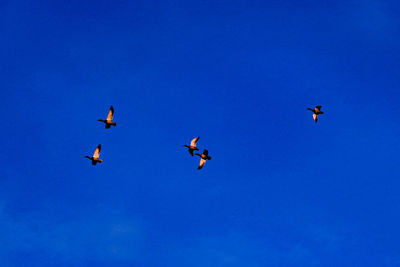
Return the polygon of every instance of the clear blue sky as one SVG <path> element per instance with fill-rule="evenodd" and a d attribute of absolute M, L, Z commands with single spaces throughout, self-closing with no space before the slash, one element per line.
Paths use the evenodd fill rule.
<path fill-rule="evenodd" d="M 397 1 L 365 0 L 305 1 L 59 1 L 12 0 L 0 2 L 0 110 L 3 115 L 0 134 L 0 266 L 152 266 L 400 266 L 400 176 L 400 93 L 399 89 L 400 5 Z M 196 170 L 199 158 L 192 158 L 183 146 L 199 135 L 198 147 L 209 150 L 212 158 L 201 171 Z M 105 118 L 110 105 L 114 105 L 117 127 L 108 130 L 96 119 Z M 90 155 L 101 142 L 103 164 L 94 167 L 84 156 Z M 322 104 L 324 113 L 316 125 L 306 108 Z"/>

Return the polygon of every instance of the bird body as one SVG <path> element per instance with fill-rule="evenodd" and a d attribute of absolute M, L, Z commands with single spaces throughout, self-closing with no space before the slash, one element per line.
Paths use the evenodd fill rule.
<path fill-rule="evenodd" d="M 191 142 L 189 146 L 187 145 L 183 145 L 188 148 L 189 153 L 193 156 L 194 155 L 193 152 L 195 151 L 199 151 L 199 150 L 196 146 L 196 144 L 199 139 L 199 137 L 195 137 L 197 138 L 194 138 Z"/>
<path fill-rule="evenodd" d="M 307 109 L 313 112 L 313 118 L 315 122 L 316 124 L 318 120 L 318 116 L 322 114 L 324 114 L 321 110 L 322 106 L 317 106 L 313 109 L 309 108 Z"/>
<path fill-rule="evenodd" d="M 208 150 L 204 149 L 203 153 L 201 154 L 197 153 L 195 154 L 201 157 L 200 162 L 198 168 L 199 170 L 203 168 L 205 164 L 205 163 L 207 160 L 211 160 L 211 157 L 208 156 Z"/>
<path fill-rule="evenodd" d="M 99 119 L 98 121 L 105 123 L 105 128 L 108 129 L 112 126 L 116 126 L 117 124 L 113 121 L 114 109 L 112 105 L 109 110 L 109 112 L 106 120 Z"/>
<path fill-rule="evenodd" d="M 92 161 L 92 165 L 96 165 L 98 163 L 102 163 L 103 161 L 103 160 L 99 158 L 100 153 L 101 149 L 101 144 L 99 144 L 96 149 L 92 157 L 86 156 L 84 156 Z"/>

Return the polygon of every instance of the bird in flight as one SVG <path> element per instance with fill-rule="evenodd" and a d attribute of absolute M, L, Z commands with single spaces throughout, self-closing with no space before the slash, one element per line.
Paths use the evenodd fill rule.
<path fill-rule="evenodd" d="M 187 145 L 183 145 L 188 148 L 189 153 L 193 156 L 194 155 L 193 152 L 195 151 L 199 151 L 199 150 L 196 146 L 196 144 L 199 139 L 199 137 L 195 137 L 197 138 L 194 138 L 191 142 L 189 146 Z"/>
<path fill-rule="evenodd" d="M 318 115 L 323 114 L 325 113 L 321 111 L 322 106 L 317 106 L 313 109 L 309 108 L 307 109 L 313 112 L 313 118 L 315 122 L 316 124 L 318 120 Z"/>
<path fill-rule="evenodd" d="M 96 149 L 92 157 L 86 156 L 84 156 L 92 161 L 92 165 L 96 165 L 98 163 L 102 163 L 103 161 L 103 160 L 99 158 L 100 153 L 101 149 L 101 144 L 99 144 Z"/>
<path fill-rule="evenodd" d="M 112 105 L 109 110 L 109 112 L 106 120 L 99 119 L 98 121 L 106 123 L 105 124 L 105 128 L 108 129 L 112 126 L 116 126 L 117 124 L 113 121 L 114 109 Z"/>
<path fill-rule="evenodd" d="M 204 149 L 203 153 L 201 154 L 196 153 L 196 155 L 200 156 L 201 157 L 199 165 L 197 169 L 200 169 L 198 170 L 202 169 L 206 161 L 207 160 L 211 160 L 211 157 L 208 156 L 208 150 Z"/>

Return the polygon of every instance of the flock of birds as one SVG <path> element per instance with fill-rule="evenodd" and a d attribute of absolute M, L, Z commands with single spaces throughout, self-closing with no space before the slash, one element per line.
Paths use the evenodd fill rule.
<path fill-rule="evenodd" d="M 208 156 L 208 150 L 206 149 L 204 149 L 202 154 L 196 153 L 195 154 L 201 157 L 198 169 L 202 169 L 204 165 L 207 160 L 211 160 L 211 158 L 212 157 Z M 187 145 L 183 145 L 188 148 L 188 151 L 193 157 L 194 155 L 193 151 L 198 151 L 200 150 L 196 147 L 197 142 L 199 139 L 199 137 L 195 137 L 191 142 L 189 146 Z"/>
<path fill-rule="evenodd" d="M 204 149 L 202 154 L 196 153 L 193 152 L 195 151 L 199 151 L 199 148 L 197 148 L 197 143 L 200 137 L 196 137 L 191 141 L 190 145 L 183 145 L 188 148 L 188 152 L 193 156 L 196 155 L 200 157 L 200 162 L 198 168 L 199 170 L 203 168 L 207 160 L 211 160 L 211 158 L 208 154 L 208 150 Z M 106 120 L 99 119 L 98 121 L 105 123 L 105 128 L 108 129 L 112 126 L 116 127 L 114 126 L 118 125 L 113 121 L 114 112 L 114 110 L 113 106 L 111 106 L 108 113 Z M 103 161 L 104 160 L 100 159 L 101 144 L 99 144 L 96 149 L 92 157 L 88 156 L 84 156 L 92 161 L 92 165 L 96 165 L 98 163 L 102 163 Z M 313 118 L 315 122 L 316 123 L 317 123 L 319 115 L 324 114 L 321 110 L 322 106 L 316 106 L 314 109 L 310 108 L 307 109 L 313 112 Z"/>
<path fill-rule="evenodd" d="M 114 109 L 113 106 L 111 106 L 108 113 L 106 120 L 99 119 L 98 121 L 105 123 L 105 128 L 108 129 L 112 126 L 116 126 L 117 125 L 113 120 L 114 113 Z M 99 144 L 96 149 L 92 157 L 88 156 L 84 156 L 92 161 L 92 165 L 96 165 L 98 163 L 102 163 L 103 161 L 103 160 L 99 158 L 101 149 L 101 144 Z"/>

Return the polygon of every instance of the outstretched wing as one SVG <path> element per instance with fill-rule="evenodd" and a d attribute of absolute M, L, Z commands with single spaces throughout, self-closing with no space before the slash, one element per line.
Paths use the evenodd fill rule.
<path fill-rule="evenodd" d="M 196 144 L 199 139 L 199 137 L 195 137 L 197 138 L 194 138 L 191 142 L 190 146 L 195 147 L 196 147 Z"/>
<path fill-rule="evenodd" d="M 207 157 L 208 157 L 208 150 L 206 149 L 204 149 L 203 154 L 204 155 Z"/>
<path fill-rule="evenodd" d="M 206 161 L 205 159 L 201 158 L 200 163 L 198 167 L 198 169 L 202 169 Z"/>
<path fill-rule="evenodd" d="M 113 106 L 111 106 L 107 117 L 107 121 L 112 121 L 114 113 L 114 109 Z"/>
<path fill-rule="evenodd" d="M 93 158 L 99 158 L 100 153 L 101 149 L 101 144 L 99 144 L 96 149 L 93 155 Z"/>
<path fill-rule="evenodd" d="M 314 113 L 313 116 L 314 121 L 317 122 L 318 120 L 318 115 Z"/>

